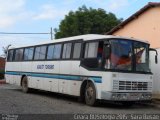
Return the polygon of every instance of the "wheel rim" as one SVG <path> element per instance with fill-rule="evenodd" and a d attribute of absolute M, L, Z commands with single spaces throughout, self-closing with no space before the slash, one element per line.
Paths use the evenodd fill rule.
<path fill-rule="evenodd" d="M 86 90 L 86 98 L 89 100 L 93 99 L 94 95 L 94 91 L 92 87 L 90 86 L 88 86 Z"/>

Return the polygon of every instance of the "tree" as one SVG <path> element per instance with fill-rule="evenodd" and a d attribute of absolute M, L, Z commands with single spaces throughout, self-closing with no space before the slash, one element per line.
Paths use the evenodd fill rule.
<path fill-rule="evenodd" d="M 66 15 L 64 19 L 60 22 L 59 29 L 55 29 L 55 37 L 56 39 L 60 38 L 73 36 L 77 35 L 90 34 L 103 34 L 109 31 L 114 27 L 117 26 L 121 21 L 122 23 L 122 19 L 117 19 L 115 15 L 112 13 L 107 13 L 105 10 L 101 9 L 97 9 L 89 8 L 89 9 L 85 6 L 81 6 L 76 12 L 70 11 L 68 15 Z"/>
<path fill-rule="evenodd" d="M 3 55 L 1 55 L 5 58 L 6 58 L 8 50 L 11 45 L 7 45 L 6 47 L 2 47 Z"/>

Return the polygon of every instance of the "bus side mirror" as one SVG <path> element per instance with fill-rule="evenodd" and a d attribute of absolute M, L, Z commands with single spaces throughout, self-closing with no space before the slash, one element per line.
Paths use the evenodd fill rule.
<path fill-rule="evenodd" d="M 150 48 L 149 51 L 152 51 L 156 52 L 155 58 L 155 62 L 157 65 L 158 61 L 158 53 L 156 49 Z"/>
<path fill-rule="evenodd" d="M 104 47 L 104 58 L 107 59 L 110 57 L 111 49 L 109 44 L 106 44 Z"/>
<path fill-rule="evenodd" d="M 156 54 L 155 59 L 155 63 L 158 64 L 158 56 Z"/>

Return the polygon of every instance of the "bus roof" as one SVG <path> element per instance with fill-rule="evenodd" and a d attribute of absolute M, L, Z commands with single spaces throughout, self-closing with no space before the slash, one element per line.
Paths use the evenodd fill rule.
<path fill-rule="evenodd" d="M 147 41 L 137 39 L 133 38 L 118 36 L 109 35 L 105 35 L 93 34 L 85 34 L 87 35 L 82 35 L 70 37 L 65 38 L 57 39 L 52 40 L 38 43 L 39 44 L 33 44 L 29 45 L 25 46 L 27 45 L 23 46 L 15 46 L 17 47 L 13 46 L 9 49 L 24 47 L 34 46 L 37 45 L 46 44 L 55 43 L 69 41 L 78 40 L 82 40 L 86 41 L 100 39 L 115 38 L 127 39 L 135 41 L 143 42 L 149 44 L 149 42 Z"/>

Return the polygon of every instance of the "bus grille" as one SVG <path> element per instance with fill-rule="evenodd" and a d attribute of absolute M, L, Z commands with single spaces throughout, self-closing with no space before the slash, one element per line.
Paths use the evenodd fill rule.
<path fill-rule="evenodd" d="M 142 91 L 151 90 L 152 88 L 152 84 L 147 82 L 143 82 L 133 81 L 119 81 L 119 85 L 118 86 L 119 90 L 130 90 L 135 91 L 139 90 Z"/>

